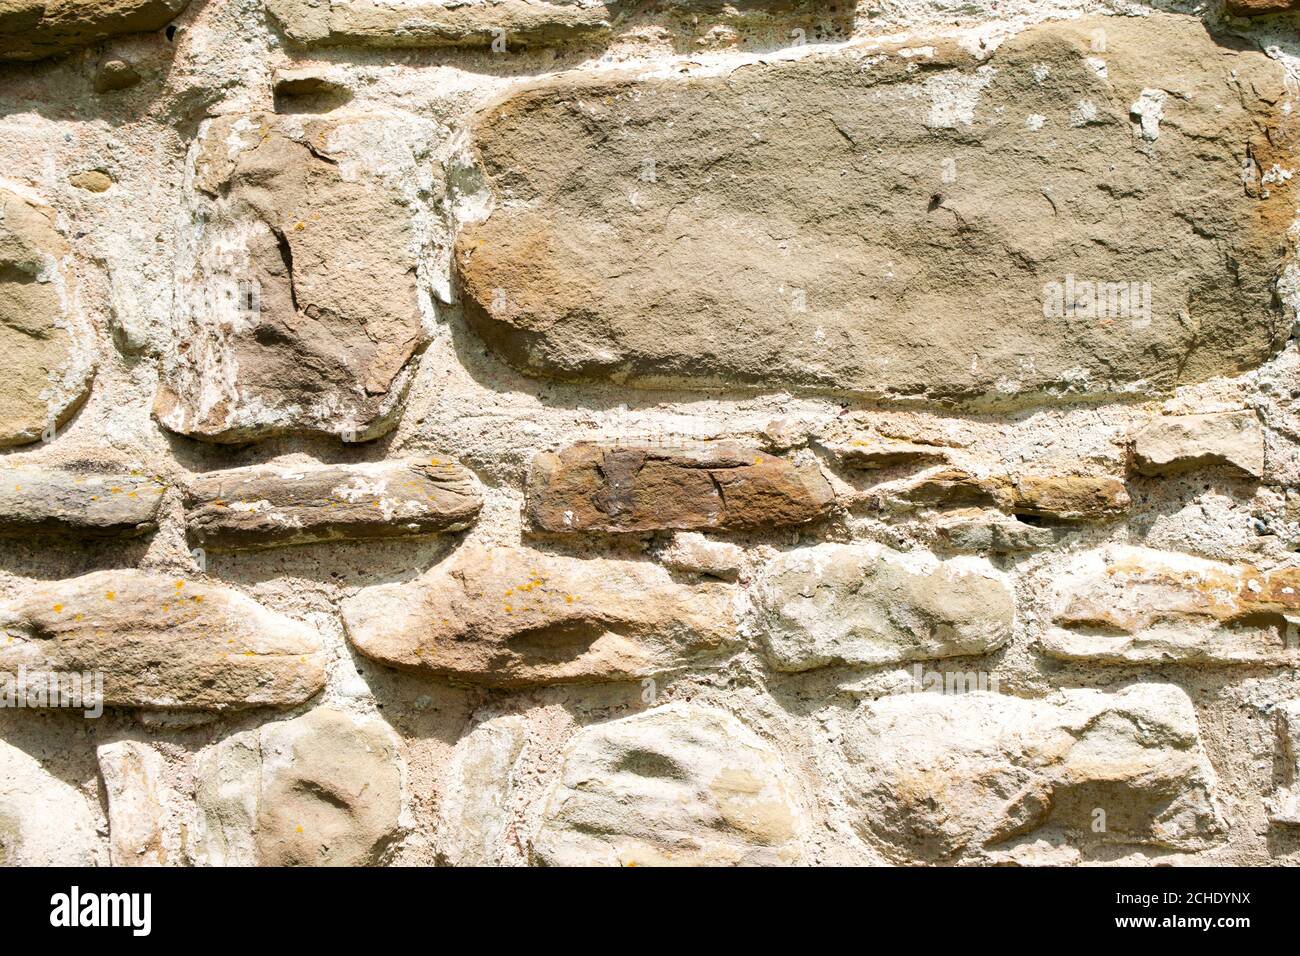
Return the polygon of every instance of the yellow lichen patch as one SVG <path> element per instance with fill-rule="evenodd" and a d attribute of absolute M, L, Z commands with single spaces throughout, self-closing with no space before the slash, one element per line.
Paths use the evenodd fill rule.
<path fill-rule="evenodd" d="M 115 591 L 107 591 L 106 594 L 106 599 L 110 601 L 115 599 Z"/>
<path fill-rule="evenodd" d="M 55 613 L 61 613 L 63 610 L 63 605 L 57 603 L 53 605 L 53 609 Z"/>

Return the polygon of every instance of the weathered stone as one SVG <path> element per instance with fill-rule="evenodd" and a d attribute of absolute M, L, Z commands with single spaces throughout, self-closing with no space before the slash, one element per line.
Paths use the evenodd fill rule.
<path fill-rule="evenodd" d="M 209 441 L 236 442 L 283 433 L 328 433 L 353 441 L 374 438 L 394 425 L 419 352 L 428 341 L 417 296 L 413 198 L 385 178 L 405 162 L 401 149 L 387 149 L 382 166 L 365 152 L 400 139 L 383 118 L 309 119 L 258 114 L 225 116 L 209 121 L 201 131 L 193 172 L 194 191 L 186 197 L 201 240 L 183 249 L 177 263 L 177 294 L 171 342 L 166 343 L 155 415 L 171 430 Z"/>
<path fill-rule="evenodd" d="M 131 63 L 120 59 L 110 59 L 101 65 L 95 77 L 94 84 L 95 91 L 100 94 L 128 89 L 141 81 L 140 75 Z"/>
<path fill-rule="evenodd" d="M 504 51 L 512 48 L 580 41 L 608 33 L 612 14 L 608 5 L 597 0 L 551 0 L 547 3 L 524 0 L 478 0 L 448 5 L 427 0 L 389 4 L 376 0 L 267 0 L 267 8 L 278 25 L 292 42 L 306 46 L 348 45 L 387 48 L 412 48 L 490 46 L 495 42 Z"/>
<path fill-rule="evenodd" d="M 573 559 L 517 548 L 484 548 L 470 545 L 416 581 L 371 587 L 343 603 L 342 611 L 348 638 L 361 653 L 392 666 L 497 687 L 508 687 L 643 678 L 717 650 L 736 638 L 730 588 L 714 582 L 691 587 L 674 583 L 664 569 L 648 562 Z"/>
<path fill-rule="evenodd" d="M 437 458 L 349 465 L 264 465 L 205 474 L 188 484 L 186 499 L 188 531 L 203 547 L 215 550 L 255 548 L 330 540 L 361 540 L 464 530 L 473 523 L 483 503 L 479 487 L 473 476 L 456 462 Z"/>
<path fill-rule="evenodd" d="M 780 671 L 802 671 L 833 664 L 876 665 L 954 656 L 984 654 L 1003 646 L 1011 636 L 1015 605 L 1007 581 L 987 561 L 963 556 L 942 562 L 925 553 L 902 554 L 872 543 L 854 545 L 826 544 L 785 552 L 766 567 L 756 588 L 757 622 L 769 661 Z"/>
<path fill-rule="evenodd" d="M 535 456 L 528 484 L 528 515 L 534 527 L 547 532 L 646 532 L 662 530 L 722 530 L 763 529 L 807 523 L 827 515 L 834 498 L 831 488 L 815 465 L 796 466 L 787 460 L 726 441 L 681 447 L 573 445 L 556 454 L 546 453 Z"/>
<path fill-rule="evenodd" d="M 695 532 L 680 532 L 675 534 L 671 543 L 659 556 L 662 563 L 670 569 L 688 573 L 696 573 L 727 580 L 734 580 L 738 577 L 744 561 L 744 552 L 739 546 L 726 542 L 711 541 L 703 535 Z"/>
<path fill-rule="evenodd" d="M 937 513 L 921 531 L 932 533 L 934 545 L 948 550 L 981 554 L 1016 554 L 1052 547 L 1063 535 L 1063 529 L 1029 524 L 995 510 L 975 508 L 958 508 Z"/>
<path fill-rule="evenodd" d="M 20 666 L 32 671 L 103 672 L 103 705 L 168 710 L 222 711 L 261 706 L 295 706 L 323 689 L 325 656 L 316 633 L 310 626 L 275 613 L 235 590 L 131 569 L 96 572 L 67 580 L 35 584 L 0 609 L 0 628 L 7 640 L 0 644 L 0 671 L 15 673 Z"/>
<path fill-rule="evenodd" d="M 161 500 L 165 487 L 155 479 L 135 474 L 85 473 L 37 467 L 0 468 L 0 535 L 8 536 L 55 532 L 87 537 L 136 535 L 154 530 Z"/>
<path fill-rule="evenodd" d="M 1276 758 L 1281 767 L 1282 777 L 1279 787 L 1267 803 L 1270 821 L 1275 824 L 1294 826 L 1300 825 L 1300 700 L 1289 700 L 1279 703 L 1274 711 L 1276 738 Z"/>
<path fill-rule="evenodd" d="M 1139 474 L 1153 476 L 1206 467 L 1223 466 L 1232 471 L 1257 478 L 1263 474 L 1265 447 L 1264 434 L 1256 414 L 1248 409 L 1236 412 L 1170 416 L 1157 419 L 1135 434 L 1133 443 L 1134 465 Z"/>
<path fill-rule="evenodd" d="M 877 435 L 864 434 L 839 442 L 826 442 L 827 447 L 834 452 L 843 464 L 851 468 L 874 469 L 906 464 L 922 463 L 931 464 L 945 461 L 947 457 L 946 448 Z"/>
<path fill-rule="evenodd" d="M 1279 568 L 1265 573 L 1248 565 L 1232 565 L 1179 554 L 1123 545 L 1082 554 L 1057 580 L 1052 622 L 1040 640 L 1046 653 L 1057 658 L 1108 664 L 1274 664 L 1294 666 L 1300 662 L 1300 650 L 1288 640 L 1289 622 L 1300 622 L 1300 568 Z"/>
<path fill-rule="evenodd" d="M 401 772 L 392 732 L 383 723 L 320 708 L 292 720 L 273 723 L 229 737 L 201 755 L 196 765 L 196 794 L 201 814 L 193 850 L 198 862 L 208 865 L 318 866 L 356 866 L 377 864 L 397 836 L 401 802 Z"/>
<path fill-rule="evenodd" d="M 91 192 L 98 193 L 106 192 L 113 185 L 113 181 L 107 174 L 100 170 L 85 170 L 69 176 L 69 183 L 75 187 Z"/>
<path fill-rule="evenodd" d="M 871 399 L 1006 407 L 1056 400 L 1166 392 L 1173 386 L 1251 368 L 1270 357 L 1287 335 L 1272 289 L 1287 254 L 1294 185 L 1270 170 L 1298 165 L 1282 66 L 1243 41 L 1214 39 L 1198 17 L 1157 14 L 1043 23 L 1005 41 L 981 61 L 953 43 L 913 40 L 895 56 L 878 45 L 688 77 L 560 77 L 517 92 L 484 111 L 475 127 L 476 148 L 499 203 L 487 219 L 460 232 L 456 258 L 469 321 L 487 343 L 521 371 L 564 379 L 602 379 L 644 387 L 741 385 L 842 391 Z M 1091 49 L 1098 29 L 1108 37 L 1104 54 Z"/>
<path fill-rule="evenodd" d="M 533 848 L 534 860 L 545 865 L 574 866 L 675 865 L 679 866 L 788 865 L 800 860 L 799 838 L 805 825 L 793 785 L 777 753 L 735 717 L 716 709 L 674 702 L 639 714 L 584 728 L 574 738 L 565 753 L 560 780 L 549 797 Z"/>
<path fill-rule="evenodd" d="M 276 70 L 273 76 L 273 92 L 278 97 L 289 97 L 331 95 L 351 95 L 341 76 L 334 71 L 317 67 L 299 67 Z"/>
<path fill-rule="evenodd" d="M 122 34 L 159 30 L 185 9 L 188 0 L 50 0 L 6 0 L 0 7 L 0 60 L 32 61 L 63 53 Z"/>
<path fill-rule="evenodd" d="M 1113 476 L 1084 473 L 1078 470 L 1042 471 L 1024 469 L 1014 472 L 984 470 L 976 472 L 956 467 L 942 467 L 882 487 L 874 496 L 894 508 L 996 508 L 1008 514 L 1066 522 L 1095 521 L 1117 517 L 1126 511 L 1132 502 L 1123 482 Z"/>
<path fill-rule="evenodd" d="M 527 726 L 524 717 L 512 715 L 493 719 L 480 724 L 458 741 L 450 759 L 446 783 L 440 801 L 442 852 L 452 866 L 476 866 L 497 865 L 518 859 L 519 849 L 511 845 L 511 801 L 514 791 L 516 766 L 527 740 Z"/>
<path fill-rule="evenodd" d="M 1044 700 L 1027 700 L 995 694 L 903 694 L 868 702 L 844 724 L 841 734 L 848 801 L 857 831 L 899 861 L 949 862 L 985 858 L 1025 840 L 1055 834 L 1083 852 L 1106 844 L 1196 850 L 1209 846 L 1225 829 L 1214 802 L 1215 775 L 1202 747 L 1192 702 L 1179 687 L 1138 683 L 1112 695 L 1093 690 L 1064 690 Z"/>
<path fill-rule="evenodd" d="M 55 227 L 54 211 L 0 187 L 0 377 L 6 385 L 0 395 L 0 448 L 53 437 L 54 429 L 66 422 L 85 399 L 94 370 L 91 333 L 75 310 L 71 275 L 64 267 L 72 252 Z"/>
<path fill-rule="evenodd" d="M 1257 16 L 1284 12 L 1300 8 L 1300 0 L 1226 0 L 1225 9 L 1229 14 L 1237 16 Z"/>
<path fill-rule="evenodd" d="M 162 866 L 169 861 L 164 843 L 162 782 L 164 771 L 162 758 L 156 750 L 144 743 L 127 739 L 100 745 L 95 752 L 108 801 L 110 863 L 114 866 Z"/>
<path fill-rule="evenodd" d="M 98 861 L 97 815 L 84 793 L 43 768 L 37 759 L 15 746 L 0 740 L 0 866 L 94 866 Z"/>

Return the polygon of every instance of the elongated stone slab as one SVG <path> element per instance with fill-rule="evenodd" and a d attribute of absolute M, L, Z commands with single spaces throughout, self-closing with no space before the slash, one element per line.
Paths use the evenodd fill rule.
<path fill-rule="evenodd" d="M 18 598 L 0 607 L 0 672 L 47 671 L 103 673 L 103 705 L 162 710 L 228 711 L 261 706 L 288 707 L 302 703 L 323 688 L 325 657 L 317 633 L 307 625 L 274 612 L 235 590 L 134 570 L 112 570 L 31 586 Z"/>
<path fill-rule="evenodd" d="M 418 0 L 396 3 L 366 0 L 267 0 L 267 9 L 290 40 L 305 47 L 346 45 L 386 48 L 486 47 L 496 43 L 500 53 L 519 46 L 551 45 L 596 37 L 610 32 L 611 5 L 590 0 L 552 0 L 548 2 L 526 2 L 522 0 L 478 0 L 447 4 Z"/>
<path fill-rule="evenodd" d="M 991 652 L 1010 640 L 1015 605 L 1008 582 L 986 560 L 963 557 L 940 562 L 928 554 L 905 554 L 871 543 L 856 545 L 823 544 L 781 554 L 765 568 L 755 590 L 760 628 L 769 661 L 781 671 L 802 671 L 833 664 L 877 665 Z"/>
<path fill-rule="evenodd" d="M 730 590 L 722 584 L 678 585 L 662 567 L 646 562 L 561 557 L 519 548 L 468 546 L 422 577 L 408 583 L 370 587 L 344 603 L 342 611 L 348 638 L 362 654 L 400 668 L 498 688 L 642 678 L 718 651 L 736 638 Z"/>
<path fill-rule="evenodd" d="M 1232 412 L 1160 417 L 1134 435 L 1133 450 L 1135 468 L 1140 474 L 1154 476 L 1180 472 L 1198 468 L 1217 467 L 1245 476 L 1258 478 L 1264 473 L 1265 441 L 1263 429 L 1255 412 L 1245 410 Z"/>
<path fill-rule="evenodd" d="M 350 465 L 270 465 L 226 470 L 201 476 L 187 486 L 187 526 L 191 535 L 207 549 L 234 550 L 335 540 L 360 540 L 463 530 L 474 522 L 482 505 L 481 491 L 472 475 L 455 461 L 433 458 Z"/>
<path fill-rule="evenodd" d="M 37 533 L 58 533 L 82 536 L 131 536 L 155 530 L 158 511 L 165 486 L 152 478 L 134 474 L 85 473 L 38 467 L 19 467 L 0 470 L 0 535 L 9 536 Z"/>
<path fill-rule="evenodd" d="M 529 479 L 527 512 L 534 527 L 549 532 L 645 532 L 663 530 L 718 530 L 761 529 L 803 524 L 826 515 L 834 499 L 832 490 L 815 465 L 796 466 L 790 461 L 727 442 L 678 447 L 576 445 L 536 456 Z"/>
<path fill-rule="evenodd" d="M 1293 638 L 1294 622 L 1300 622 L 1300 568 L 1281 568 L 1263 572 L 1249 565 L 1235 565 L 1149 549 L 1118 546 L 1081 555 L 1057 582 L 1053 622 L 1042 638 L 1042 647 L 1051 657 L 1107 664 L 1271 664 L 1293 666 L 1300 662 L 1300 650 Z"/>
<path fill-rule="evenodd" d="M 30 61 L 42 59 L 95 43 L 116 35 L 151 31 L 160 29 L 184 10 L 189 0 L 7 0 L 0 8 L 0 60 Z"/>
<path fill-rule="evenodd" d="M 531 374 L 653 387 L 746 387 L 828 390 L 881 400 L 1008 408 L 1058 400 L 1166 393 L 1175 385 L 1256 367 L 1280 346 L 1289 328 L 1274 300 L 1274 282 L 1289 254 L 1295 184 L 1275 171 L 1299 166 L 1283 66 L 1241 41 L 1213 38 L 1198 17 L 1154 14 L 1045 23 L 1006 40 L 982 61 L 950 42 L 915 39 L 899 54 L 877 45 L 693 76 L 564 76 L 510 94 L 480 114 L 473 136 L 498 204 L 486 221 L 464 228 L 457 241 L 457 265 L 469 323 L 509 363 Z"/>

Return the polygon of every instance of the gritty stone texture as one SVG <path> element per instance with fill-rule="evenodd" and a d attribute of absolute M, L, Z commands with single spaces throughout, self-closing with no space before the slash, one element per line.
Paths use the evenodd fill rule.
<path fill-rule="evenodd" d="M 200 863 L 211 865 L 313 866 L 359 866 L 376 864 L 397 835 L 401 803 L 401 771 L 392 732 L 378 720 L 362 719 L 320 707 L 297 719 L 277 722 L 223 740 L 200 757 L 198 769 L 200 821 L 196 845 Z"/>
<path fill-rule="evenodd" d="M 1269 800 L 1269 818 L 1272 823 L 1288 826 L 1300 826 L 1300 748 L 1300 699 L 1281 702 L 1275 709 L 1274 715 L 1276 730 L 1276 758 L 1281 767 L 1282 779 L 1280 785 Z"/>
<path fill-rule="evenodd" d="M 43 768 L 41 762 L 19 748 L 0 740 L 0 866 L 95 866 L 97 861 L 96 817 L 85 794 Z"/>
<path fill-rule="evenodd" d="M 1262 572 L 1252 566 L 1234 565 L 1139 548 L 1117 547 L 1080 556 L 1059 581 L 1054 623 L 1042 638 L 1043 649 L 1053 657 L 1111 664 L 1141 663 L 1148 664 L 1186 663 L 1207 665 L 1261 663 L 1295 666 L 1300 656 L 1289 633 L 1300 617 L 1300 568 L 1288 567 Z"/>
<path fill-rule="evenodd" d="M 962 557 L 940 562 L 928 556 L 906 555 L 870 543 L 858 545 L 822 544 L 785 553 L 770 562 L 755 587 L 759 614 L 757 622 L 771 665 L 782 671 L 802 671 L 833 664 L 876 665 L 963 655 L 983 654 L 1005 645 L 1011 634 L 1015 604 L 1005 579 L 985 560 Z"/>
<path fill-rule="evenodd" d="M 92 44 L 120 34 L 158 30 L 184 10 L 189 0 L 7 0 L 0 8 L 0 60 L 29 61 L 38 60 Z"/>
<path fill-rule="evenodd" d="M 728 442 L 687 447 L 608 447 L 581 444 L 535 458 L 528 482 L 528 515 L 535 528 L 549 532 L 643 532 L 665 530 L 725 530 L 778 527 L 803 524 L 825 516 L 833 501 L 833 492 L 815 465 L 797 466 L 786 460 Z"/>
<path fill-rule="evenodd" d="M 1197 468 L 1221 466 L 1244 475 L 1257 478 L 1263 475 L 1265 455 L 1264 435 L 1257 416 L 1251 411 L 1161 417 L 1136 434 L 1133 447 L 1136 470 L 1141 474 L 1151 476 L 1175 473 Z"/>
<path fill-rule="evenodd" d="M 659 554 L 659 559 L 667 568 L 687 573 L 701 574 L 725 580 L 735 580 L 742 570 L 745 553 L 739 546 L 726 542 L 711 541 L 702 534 L 695 532 L 679 532 L 673 536 L 671 543 Z"/>
<path fill-rule="evenodd" d="M 738 384 L 839 390 L 870 398 L 995 405 L 1160 391 L 1260 364 L 1279 346 L 1286 332 L 1270 291 L 1286 257 L 1285 236 L 1295 203 L 1271 167 L 1295 167 L 1293 132 L 1281 113 L 1284 70 L 1261 53 L 1209 36 L 1200 22 L 1186 16 L 1107 19 L 1105 71 L 1092 65 L 1092 20 L 1038 26 L 1006 41 L 984 63 L 943 42 L 873 61 L 840 53 L 754 66 L 725 75 L 664 79 L 559 78 L 509 96 L 481 114 L 475 142 L 499 204 L 488 219 L 461 232 L 456 250 L 470 323 L 508 362 L 533 374 L 654 386 Z M 1097 312 L 1072 283 L 1087 281 L 1150 283 L 1150 311 Z M 1161 91 L 1163 122 L 1132 120 L 1151 89 Z M 1050 283 L 1078 294 L 1054 315 Z M 1042 117 L 1041 129 L 1026 130 L 1026 115 Z"/>
<path fill-rule="evenodd" d="M 518 836 L 511 831 L 510 802 L 515 793 L 514 775 L 527 740 L 527 724 L 520 716 L 512 715 L 486 721 L 464 735 L 458 742 L 449 762 L 448 778 L 440 814 L 445 841 L 442 852 L 453 866 L 484 866 L 500 864 L 507 859 L 507 843 Z"/>
<path fill-rule="evenodd" d="M 223 116 L 206 124 L 196 147 L 189 203 L 201 237 L 180 259 L 173 338 L 166 351 L 155 411 L 160 422 L 173 431 L 210 441 L 233 442 L 295 432 L 335 434 L 349 441 L 370 439 L 392 428 L 417 354 L 426 344 L 415 280 L 415 245 L 410 204 L 359 159 L 357 141 L 384 134 L 384 122 L 363 117 L 292 121 L 265 114 Z"/>
<path fill-rule="evenodd" d="M 0 396 L 0 448 L 54 437 L 56 427 L 63 425 L 85 398 L 94 370 L 92 345 L 80 319 L 75 313 L 73 281 L 65 268 L 70 249 L 55 225 L 54 211 L 31 199 L 0 187 L 0 374 L 6 385 Z"/>
<path fill-rule="evenodd" d="M 410 3 L 390 4 L 365 0 L 330 2 L 323 0 L 268 0 L 267 9 L 288 38 L 294 43 L 307 46 L 355 46 L 397 48 L 490 46 L 495 41 L 506 49 L 521 46 L 548 45 L 586 39 L 609 33 L 611 12 L 606 4 L 591 0 L 559 0 L 555 2 L 527 2 L 523 0 L 474 0 L 453 5 L 419 0 Z"/>
<path fill-rule="evenodd" d="M 188 484 L 186 495 L 188 533 L 206 549 L 233 550 L 334 540 L 361 540 L 464 530 L 472 524 L 482 505 L 480 490 L 472 475 L 454 461 L 435 458 L 351 465 L 289 464 L 232 469 L 201 476 Z"/>
<path fill-rule="evenodd" d="M 350 641 L 363 654 L 393 666 L 495 687 L 515 687 L 647 677 L 715 651 L 736 638 L 730 591 L 721 584 L 675 585 L 663 569 L 646 562 L 565 558 L 519 548 L 483 549 L 466 545 L 444 564 L 411 583 L 371 587 L 343 604 L 343 617 Z"/>
<path fill-rule="evenodd" d="M 1237 16 L 1258 16 L 1283 12 L 1300 7 L 1300 3 L 1295 0 L 1226 0 L 1225 9 L 1229 14 Z"/>
<path fill-rule="evenodd" d="M 967 859 L 995 860 L 997 854 L 1034 839 L 1063 840 L 1082 854 L 1110 844 L 1198 849 L 1222 836 L 1224 825 L 1215 802 L 1215 776 L 1201 745 L 1195 712 L 1184 691 L 1167 685 L 1137 684 L 1111 695 L 1095 690 L 1063 690 L 1049 699 L 1032 701 L 979 692 L 957 696 L 923 693 L 900 695 L 867 703 L 846 722 L 843 739 L 846 781 L 855 826 L 865 839 L 878 841 L 896 861 L 952 862 Z M 1104 831 L 1095 830 L 1093 808 L 1105 809 Z"/>
<path fill-rule="evenodd" d="M 532 848 L 536 861 L 545 865 L 576 866 L 676 865 L 681 866 L 788 865 L 799 861 L 803 816 L 790 779 L 778 755 L 732 715 L 714 709 L 684 704 L 671 704 L 640 714 L 586 728 L 576 736 L 565 755 L 560 780 L 548 799 L 543 822 Z"/>
<path fill-rule="evenodd" d="M 1292 617 L 1300 527 L 1300 272 L 1292 142 L 1300 116 L 1280 77 L 1300 75 L 1293 16 L 1226 19 L 1222 3 L 1060 0 L 871 0 L 851 6 L 792 0 L 607 2 L 608 30 L 492 45 L 483 31 L 456 47 L 381 46 L 425 39 L 380 21 L 373 38 L 298 41 L 262 0 L 203 0 L 162 30 L 116 37 L 38 63 L 0 63 L 0 432 L 7 474 L 131 476 L 166 488 L 148 507 L 157 531 L 129 536 L 69 523 L 0 536 L 0 697 L 15 666 L 99 666 L 123 701 L 92 721 L 77 710 L 0 707 L 0 857 L 28 864 L 163 860 L 167 866 L 335 862 L 415 867 L 579 862 L 792 862 L 817 866 L 933 865 L 1298 866 L 1292 705 L 1300 696 Z M 834 502 L 808 521 L 678 529 L 655 524 L 702 503 L 671 482 L 642 511 L 648 531 L 552 533 L 532 523 L 529 474 L 538 457 L 575 448 L 719 449 L 771 455 L 783 505 L 824 499 L 791 475 L 819 473 Z M 403 536 L 400 518 L 302 547 L 215 546 L 190 530 L 185 488 L 235 475 L 395 469 L 450 457 L 470 474 L 478 511 L 459 532 Z M 769 641 L 771 568 L 839 549 L 883 555 L 857 582 L 791 594 L 819 642 Z M 1176 423 L 1251 422 L 1259 433 L 1207 459 L 1180 438 L 1169 471 L 1140 472 L 1135 444 Z M 57 615 L 86 574 L 162 582 L 84 634 Z M 1138 282 L 1119 314 L 1042 314 L 1045 290 Z M 772 779 L 754 746 L 780 764 L 787 795 L 771 818 L 728 810 L 775 787 L 716 775 L 735 761 L 758 782 Z M 511 7 L 402 0 L 400 15 L 471 23 Z M 175 582 L 222 597 L 205 621 L 176 625 Z M 939 601 L 935 579 L 961 591 L 988 579 L 993 602 Z M 962 633 L 994 648 L 961 656 L 897 659 L 954 645 Z M 620 741 L 669 707 L 671 730 Z M 311 14 L 343 20 L 365 7 L 339 0 Z M 108 748 L 142 748 L 143 775 Z M 538 17 L 579 12 L 579 5 L 534 3 Z M 14 502 L 15 519 L 37 520 L 31 498 Z M 80 500 L 68 521 L 103 514 Z"/>
<path fill-rule="evenodd" d="M 324 660 L 317 634 L 309 626 L 272 612 L 240 593 L 228 588 L 127 569 L 96 572 L 71 579 L 34 585 L 0 608 L 0 628 L 7 639 L 0 647 L 0 671 L 12 673 L 25 666 L 29 671 L 103 672 L 105 706 L 174 710 L 224 711 L 260 706 L 287 707 L 302 703 L 323 688 Z"/>
<path fill-rule="evenodd" d="M 155 479 L 137 474 L 83 472 L 37 467 L 0 468 L 0 535 L 27 535 L 35 533 L 55 533 L 88 537 L 111 536 L 134 536 L 155 530 L 158 511 L 165 486 Z"/>
<path fill-rule="evenodd" d="M 1123 481 L 1113 476 L 1073 472 L 1068 470 L 1037 473 L 1029 469 L 993 470 L 986 464 L 983 469 L 973 470 L 957 467 L 939 467 L 881 488 L 875 494 L 887 507 L 907 509 L 925 508 L 932 509 L 997 508 L 1005 513 L 1068 522 L 1104 520 L 1122 515 L 1132 502 Z"/>
<path fill-rule="evenodd" d="M 164 814 L 162 793 L 163 761 L 159 754 L 147 744 L 131 740 L 122 740 L 100 745 L 97 749 L 98 766 L 107 796 L 110 843 L 110 861 L 112 866 L 160 866 L 167 864 L 167 853 L 164 843 L 162 820 Z"/>

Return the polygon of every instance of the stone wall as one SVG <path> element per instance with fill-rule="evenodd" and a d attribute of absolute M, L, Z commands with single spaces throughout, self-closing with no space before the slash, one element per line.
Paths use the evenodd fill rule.
<path fill-rule="evenodd" d="M 0 773 L 0 861 L 135 865 L 1268 864 L 1300 862 L 1300 350 L 1297 346 L 1300 15 L 1288 0 L 1141 3 L 1115 0 L 510 0 L 17 0 L 0 8 Z"/>

